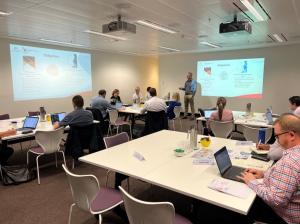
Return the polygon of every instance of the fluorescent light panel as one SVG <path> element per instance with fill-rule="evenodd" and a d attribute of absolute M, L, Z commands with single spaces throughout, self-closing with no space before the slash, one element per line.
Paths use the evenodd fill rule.
<path fill-rule="evenodd" d="M 2 11 L 0 9 L 0 16 L 8 16 L 12 14 L 12 12 L 8 12 Z"/>
<path fill-rule="evenodd" d="M 163 49 L 176 52 L 180 52 L 180 50 L 172 48 L 161 46 L 158 47 L 161 49 Z"/>
<path fill-rule="evenodd" d="M 283 41 L 278 34 L 273 34 L 273 37 L 279 42 L 283 42 Z"/>
<path fill-rule="evenodd" d="M 40 40 L 43 41 L 53 43 L 61 44 L 68 45 L 72 46 L 83 47 L 84 45 L 74 43 L 66 42 L 65 42 L 54 40 L 41 38 Z"/>
<path fill-rule="evenodd" d="M 154 29 L 164 32 L 171 34 L 174 34 L 178 32 L 174 30 L 172 30 L 170 29 L 157 24 L 146 20 L 138 20 L 137 22 L 138 24 L 146 26 L 151 28 Z"/>
<path fill-rule="evenodd" d="M 86 33 L 93 34 L 109 38 L 117 40 L 121 40 L 124 41 L 128 39 L 124 37 L 122 37 L 117 36 L 101 33 L 96 31 L 88 30 L 83 31 Z"/>
<path fill-rule="evenodd" d="M 215 48 L 221 48 L 221 46 L 214 44 L 213 44 L 209 42 L 204 41 L 200 42 L 200 44 L 208 46 Z"/>
<path fill-rule="evenodd" d="M 248 0 L 240 0 L 241 3 L 253 14 L 258 21 L 263 21 L 265 20 L 254 7 Z"/>

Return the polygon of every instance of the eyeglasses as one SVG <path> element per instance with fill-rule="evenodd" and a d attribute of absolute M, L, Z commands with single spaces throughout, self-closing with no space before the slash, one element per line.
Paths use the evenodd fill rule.
<path fill-rule="evenodd" d="M 291 131 L 287 131 L 274 135 L 274 136 L 277 140 L 281 134 L 282 135 L 290 132 Z"/>

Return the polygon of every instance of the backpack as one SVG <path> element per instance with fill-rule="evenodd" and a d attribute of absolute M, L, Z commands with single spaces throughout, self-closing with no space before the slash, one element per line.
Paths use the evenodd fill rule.
<path fill-rule="evenodd" d="M 14 165 L 10 166 L 0 166 L 0 172 L 2 179 L 3 186 L 4 185 L 19 185 L 17 184 L 28 182 L 36 178 L 36 175 L 34 171 L 28 169 L 27 165 Z"/>

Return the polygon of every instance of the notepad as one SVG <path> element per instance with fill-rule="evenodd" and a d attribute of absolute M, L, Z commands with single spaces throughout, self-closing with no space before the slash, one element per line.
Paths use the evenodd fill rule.
<path fill-rule="evenodd" d="M 236 182 L 226 180 L 222 179 L 215 179 L 207 186 L 211 189 L 227 194 L 240 198 L 244 199 L 248 198 L 252 191 L 247 185 Z"/>

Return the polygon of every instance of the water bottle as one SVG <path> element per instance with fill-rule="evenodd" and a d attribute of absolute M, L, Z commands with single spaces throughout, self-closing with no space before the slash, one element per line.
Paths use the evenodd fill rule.
<path fill-rule="evenodd" d="M 45 120 L 46 113 L 45 109 L 43 108 L 45 107 L 40 107 L 40 121 L 45 121 L 46 119 Z"/>
<path fill-rule="evenodd" d="M 261 142 L 259 143 L 265 144 L 265 140 L 266 130 L 262 128 L 260 130 L 259 128 L 258 138 L 258 142 Z"/>

